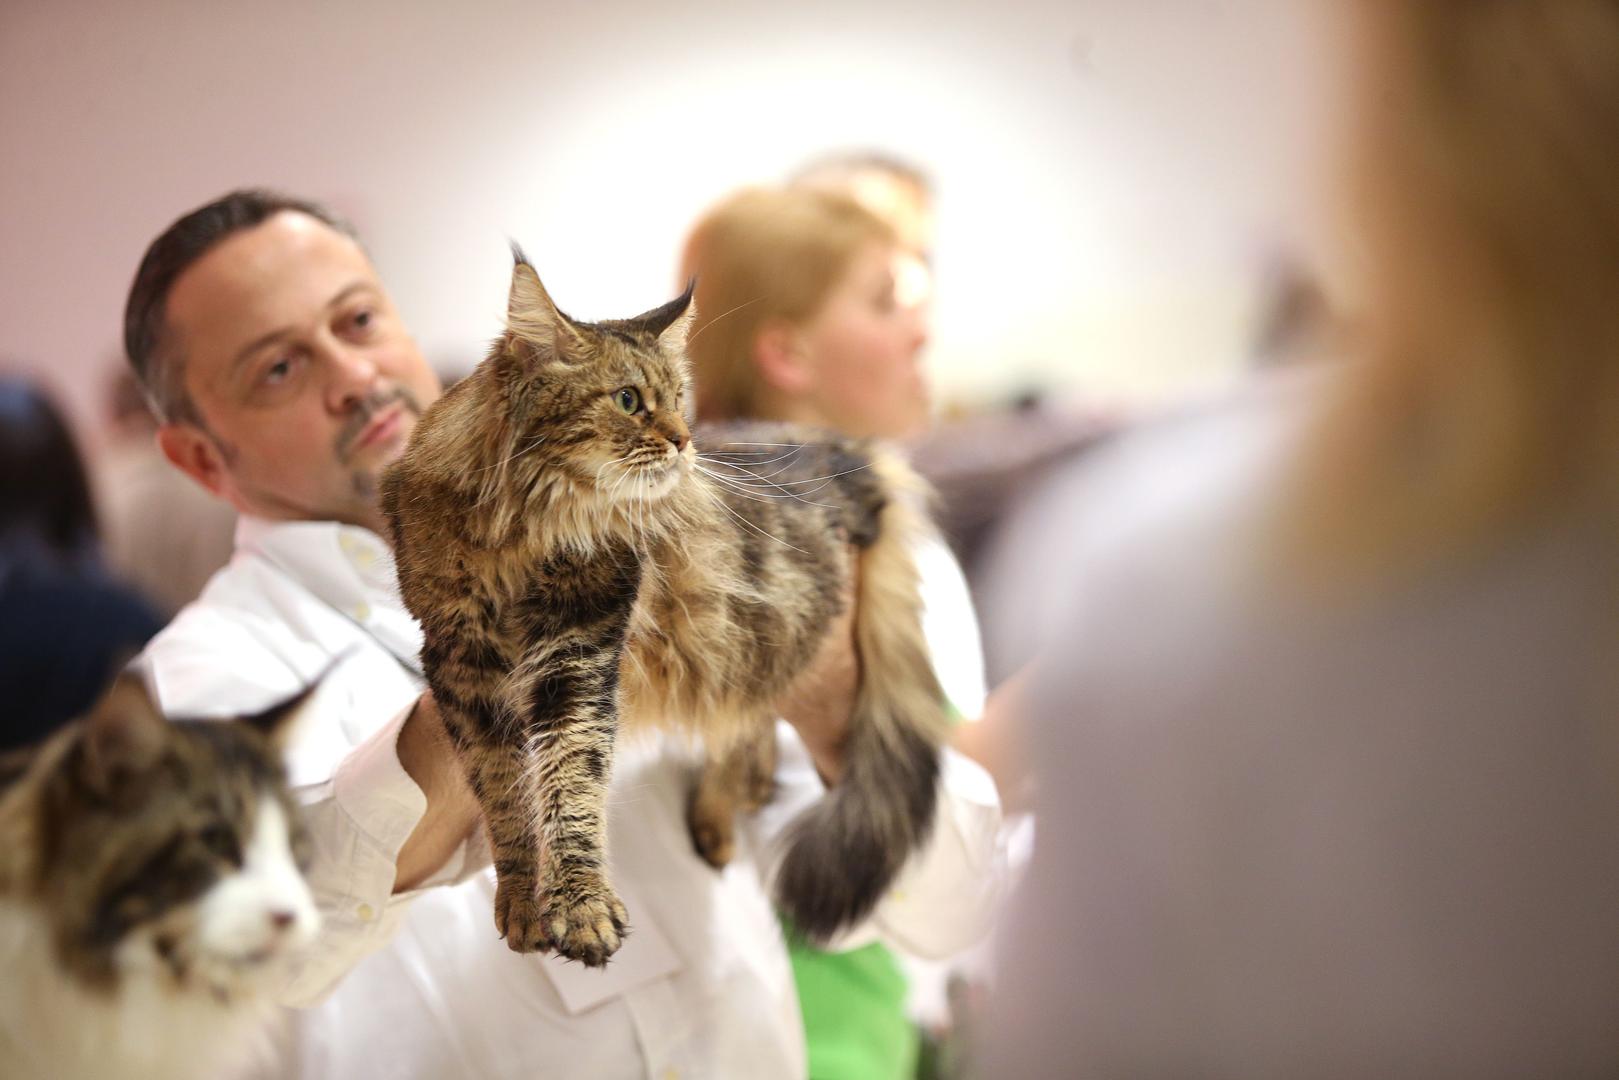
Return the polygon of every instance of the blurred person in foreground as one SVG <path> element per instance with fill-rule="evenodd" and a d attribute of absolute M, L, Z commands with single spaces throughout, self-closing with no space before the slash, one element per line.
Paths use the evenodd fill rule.
<path fill-rule="evenodd" d="M 985 1076 L 1475 1077 L 1619 1075 L 1619 305 L 1619 6 L 1605 0 L 1343 4 L 1358 51 L 1357 204 L 1369 259 L 1352 359 L 1130 440 L 1059 490 L 1044 521 L 1068 555 L 1056 574 L 1033 539 L 1021 551 L 1025 591 L 1061 589 L 1070 611 L 1034 689 L 1027 734 L 1042 775 L 1036 862 L 1011 916 Z"/>
<path fill-rule="evenodd" d="M 88 709 L 117 670 L 161 628 L 161 619 L 139 596 L 110 577 L 102 565 L 97 520 L 82 456 L 59 411 L 41 391 L 25 381 L 0 378 L 0 692 L 5 703 L 0 724 L 0 751 L 33 743 Z"/>
<path fill-rule="evenodd" d="M 421 629 L 402 605 L 376 481 L 441 389 L 354 232 L 320 205 L 266 191 L 232 192 L 179 218 L 148 247 L 130 292 L 125 323 L 129 359 L 164 417 L 158 442 L 173 465 L 241 513 L 235 557 L 144 652 L 144 669 L 164 709 L 206 716 L 253 710 L 320 679 L 288 747 L 288 769 L 315 844 L 307 876 L 323 917 L 321 937 L 277 999 L 297 1010 L 280 1074 L 304 1077 L 795 1077 L 805 1073 L 803 1042 L 784 939 L 769 899 L 768 876 L 779 833 L 748 822 L 733 861 L 719 874 L 695 852 L 685 817 L 699 758 L 678 736 L 624 737 L 615 748 L 607 811 L 613 877 L 634 929 L 606 969 L 589 969 L 551 955 L 514 953 L 497 935 L 492 916 L 495 885 L 477 805 L 421 674 Z M 945 954 L 984 929 L 980 865 L 992 858 L 997 804 L 947 776 L 940 786 L 935 830 L 870 918 L 869 930 Z M 810 757 L 836 773 L 859 676 L 850 633 L 832 632 L 813 676 L 776 726 L 783 760 Z M 825 791 L 812 766 L 806 783 L 778 774 L 782 801 L 804 806 Z"/>
<path fill-rule="evenodd" d="M 926 309 L 919 296 L 907 302 L 898 291 L 915 258 L 891 226 L 842 193 L 804 189 L 753 189 L 725 199 L 696 225 L 686 245 L 682 274 L 696 277 L 697 320 L 688 347 L 696 385 L 699 420 L 757 419 L 793 421 L 866 437 L 905 440 L 928 427 L 930 394 L 919 356 L 927 340 Z M 918 1033 L 906 1015 L 907 979 L 893 952 L 867 934 L 826 952 L 796 941 L 790 949 L 804 1021 L 811 1077 L 846 1080 L 913 1076 L 917 1067 Z M 917 553 L 925 606 L 924 624 L 938 674 L 956 716 L 977 718 L 985 698 L 977 624 L 961 573 L 942 542 Z M 774 457 L 794 452 L 784 446 L 760 449 Z M 984 885 L 991 888 L 997 872 L 985 865 Z"/>

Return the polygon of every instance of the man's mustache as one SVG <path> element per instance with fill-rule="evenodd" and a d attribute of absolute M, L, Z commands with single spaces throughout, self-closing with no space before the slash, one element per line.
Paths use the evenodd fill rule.
<path fill-rule="evenodd" d="M 415 416 L 420 416 L 422 409 L 419 401 L 410 390 L 401 385 L 387 390 L 373 392 L 360 402 L 353 413 L 345 422 L 336 439 L 336 451 L 340 460 L 346 460 L 353 448 L 353 444 L 378 412 L 396 403 L 400 403 Z"/>

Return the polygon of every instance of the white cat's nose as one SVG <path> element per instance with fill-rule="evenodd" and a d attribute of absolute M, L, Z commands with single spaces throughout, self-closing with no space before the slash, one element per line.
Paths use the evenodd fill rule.
<path fill-rule="evenodd" d="M 296 922 L 297 916 L 295 912 L 288 910 L 273 910 L 268 913 L 268 919 L 273 929 L 278 932 L 285 932 Z"/>

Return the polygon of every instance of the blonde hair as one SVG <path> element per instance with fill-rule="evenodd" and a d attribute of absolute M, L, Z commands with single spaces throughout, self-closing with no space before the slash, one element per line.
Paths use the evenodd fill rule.
<path fill-rule="evenodd" d="M 846 195 L 814 190 L 757 188 L 736 193 L 709 211 L 695 226 L 684 248 L 683 275 L 696 277 L 695 304 L 698 312 L 687 344 L 696 384 L 698 418 L 717 421 L 754 414 L 761 387 L 752 352 L 760 330 L 775 319 L 800 324 L 814 315 L 860 251 L 872 243 L 896 244 L 891 228 Z"/>
<path fill-rule="evenodd" d="M 1594 501 L 1611 508 L 1619 491 L 1619 159 L 1619 7 L 1610 0 L 1393 0 L 1360 8 L 1365 22 L 1358 203 L 1370 256 L 1366 339 L 1304 458 L 1295 518 L 1310 558 L 1384 568 L 1459 550 L 1543 515 Z"/>

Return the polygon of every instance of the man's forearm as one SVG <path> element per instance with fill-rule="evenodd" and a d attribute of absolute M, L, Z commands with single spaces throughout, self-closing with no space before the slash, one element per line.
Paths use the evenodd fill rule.
<path fill-rule="evenodd" d="M 398 852 L 394 892 L 411 889 L 440 870 L 480 821 L 480 810 L 455 751 L 445 731 L 431 692 L 424 693 L 400 730 L 397 746 L 400 764 L 425 795 L 427 804 L 424 814 Z"/>

